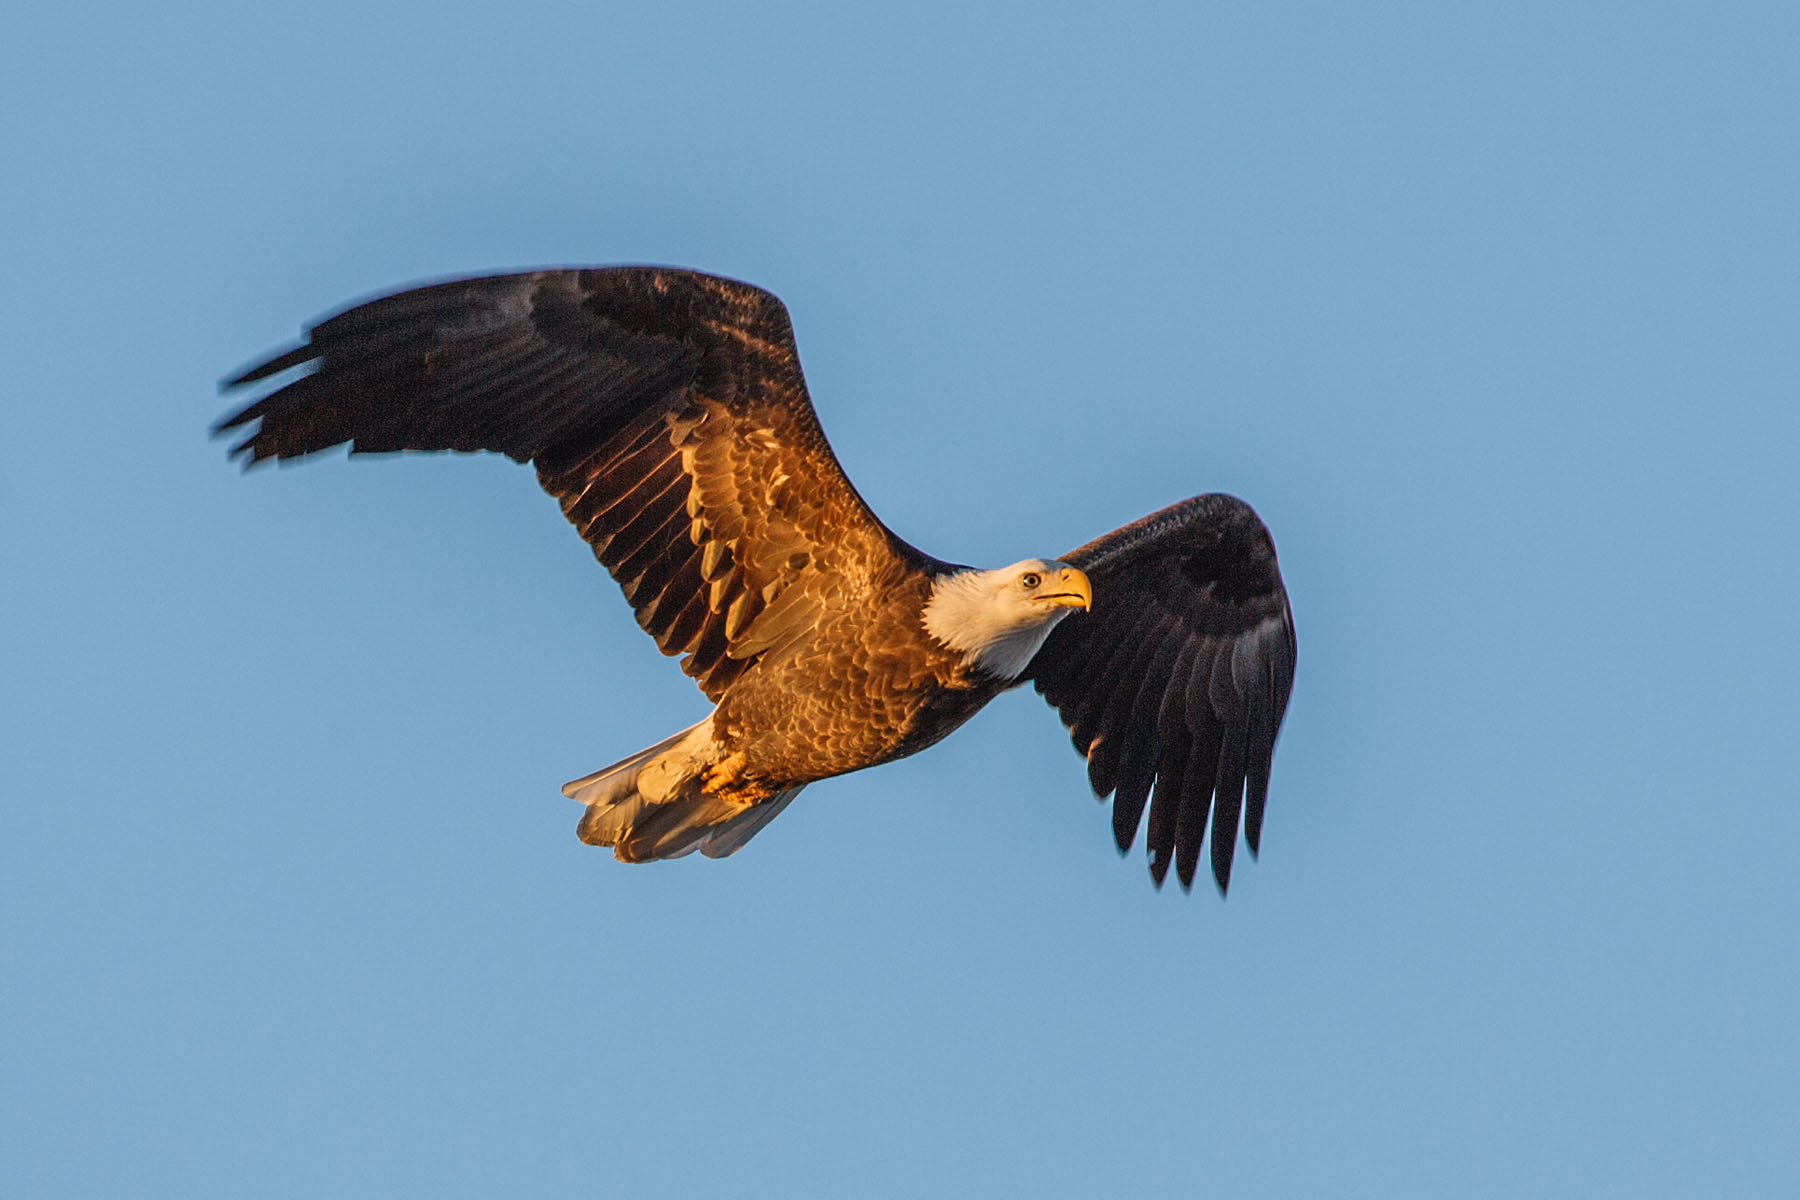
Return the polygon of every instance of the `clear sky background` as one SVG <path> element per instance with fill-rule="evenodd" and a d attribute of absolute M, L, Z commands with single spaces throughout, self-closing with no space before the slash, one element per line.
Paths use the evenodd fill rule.
<path fill-rule="evenodd" d="M 1771 1196 L 1800 1190 L 1800 925 L 1795 512 L 1800 485 L 1800 13 L 1785 4 L 1050 6 L 29 5 L 0 19 L 0 798 L 0 1189 L 10 1196 L 685 1195 Z M 1300 631 L 1299 681 L 1278 750 L 1262 862 L 1240 861 L 1231 896 L 1151 889 L 1140 850 L 1121 862 L 1057 720 L 1035 695 L 1011 694 L 931 754 L 815 787 L 735 859 L 628 868 L 577 842 L 559 785 L 699 719 L 704 700 L 654 647 L 528 472 L 499 459 L 326 460 L 242 476 L 208 435 L 217 379 L 348 300 L 435 275 L 531 264 L 669 262 L 757 281 L 787 300 L 821 418 L 852 478 L 897 532 L 943 557 L 987 565 L 1062 551 L 1175 499 L 1218 489 L 1249 499 L 1275 532 Z"/>

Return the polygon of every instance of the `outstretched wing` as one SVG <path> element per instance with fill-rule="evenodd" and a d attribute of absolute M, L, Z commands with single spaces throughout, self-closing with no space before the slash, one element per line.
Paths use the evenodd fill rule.
<path fill-rule="evenodd" d="M 853 601 L 886 575 L 920 557 L 885 528 L 856 493 L 826 442 L 806 391 L 785 307 L 773 295 L 742 283 L 674 269 L 624 267 L 538 271 L 437 283 L 360 304 L 311 326 L 306 342 L 227 380 L 226 389 L 250 384 L 304 365 L 311 370 L 221 421 L 215 432 L 260 422 L 233 450 L 248 463 L 308 455 L 349 441 L 351 454 L 414 450 L 493 451 L 536 466 L 539 479 L 623 589 L 641 625 L 715 701 L 758 653 L 803 635 L 825 603 Z"/>
<path fill-rule="evenodd" d="M 1062 558 L 1087 572 L 1094 592 L 1091 613 L 1060 622 L 1025 673 L 1060 714 L 1087 766 L 1096 796 L 1113 795 L 1113 830 L 1121 852 L 1130 848 L 1149 800 L 1148 847 L 1152 878 L 1160 888 L 1173 858 L 1183 888 L 1191 886 L 1211 810 L 1211 861 L 1220 893 L 1227 889 L 1240 818 L 1253 856 L 1258 848 L 1274 744 L 1291 690 L 1296 658 L 1295 630 L 1270 535 L 1250 507 L 1228 495 L 1204 495 L 1182 502 L 1100 538 Z"/>

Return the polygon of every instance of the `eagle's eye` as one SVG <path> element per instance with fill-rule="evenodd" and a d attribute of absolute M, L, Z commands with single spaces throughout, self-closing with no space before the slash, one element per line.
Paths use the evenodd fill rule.
<path fill-rule="evenodd" d="M 1023 587 L 1029 590 L 1037 588 L 1041 582 L 1041 576 L 1034 572 L 1028 572 L 1022 576 L 1020 581 Z"/>

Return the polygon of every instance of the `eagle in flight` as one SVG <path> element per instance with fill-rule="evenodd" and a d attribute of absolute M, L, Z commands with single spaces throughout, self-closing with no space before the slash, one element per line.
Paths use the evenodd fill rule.
<path fill-rule="evenodd" d="M 1114 839 L 1127 852 L 1146 812 L 1150 874 L 1159 888 L 1171 865 L 1190 888 L 1209 829 L 1213 878 L 1226 890 L 1239 829 L 1257 853 L 1274 746 L 1296 669 L 1295 633 L 1270 534 L 1248 505 L 1220 493 L 1189 498 L 1060 556 L 985 570 L 945 563 L 905 543 L 866 506 L 829 448 L 804 383 L 788 315 L 778 298 L 751 285 L 678 269 L 609 267 L 534 271 L 438 282 L 359 304 L 312 325 L 305 341 L 227 380 L 227 390 L 302 372 L 223 419 L 214 432 L 255 426 L 232 450 L 247 464 L 310 455 L 349 442 L 351 452 L 492 451 L 526 463 L 622 589 L 641 626 L 715 704 L 706 720 L 562 789 L 585 807 L 578 835 L 627 862 L 734 853 L 782 811 L 807 784 L 913 754 L 941 740 L 1002 691 L 1029 681 L 1061 715 L 1098 798 L 1111 796 Z"/>

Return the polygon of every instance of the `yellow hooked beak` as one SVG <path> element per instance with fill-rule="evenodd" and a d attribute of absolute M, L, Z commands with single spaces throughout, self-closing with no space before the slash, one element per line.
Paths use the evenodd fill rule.
<path fill-rule="evenodd" d="M 1058 570 L 1055 582 L 1051 585 L 1055 590 L 1042 593 L 1036 598 L 1053 606 L 1078 607 L 1084 611 L 1091 610 L 1092 596 L 1090 581 L 1081 570 L 1071 567 L 1065 567 Z"/>

